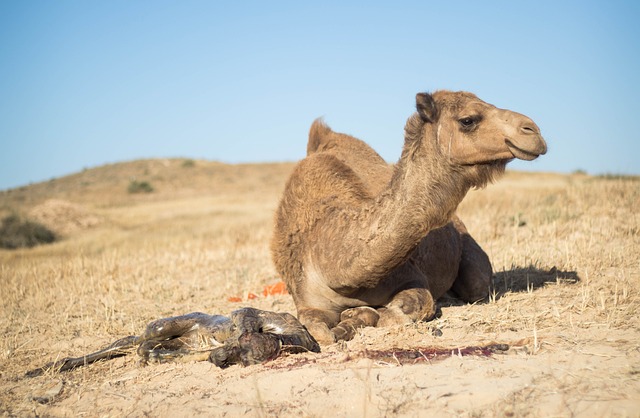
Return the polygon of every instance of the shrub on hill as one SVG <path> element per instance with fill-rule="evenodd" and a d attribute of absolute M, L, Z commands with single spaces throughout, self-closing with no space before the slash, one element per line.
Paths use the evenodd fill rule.
<path fill-rule="evenodd" d="M 128 188 L 128 192 L 132 194 L 139 193 L 150 193 L 154 191 L 154 190 L 150 183 L 145 181 L 142 181 L 132 180 L 129 185 Z"/>
<path fill-rule="evenodd" d="M 0 228 L 0 248 L 13 249 L 28 247 L 33 247 L 37 245 L 51 243 L 56 240 L 56 235 L 50 230 L 43 225 L 37 222 L 22 218 L 16 214 L 12 214 L 3 218 Z"/>

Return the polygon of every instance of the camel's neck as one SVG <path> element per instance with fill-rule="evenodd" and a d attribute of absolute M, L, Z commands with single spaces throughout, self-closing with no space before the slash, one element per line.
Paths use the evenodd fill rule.
<path fill-rule="evenodd" d="M 385 191 L 379 195 L 371 212 L 377 230 L 370 230 L 371 245 L 375 242 L 381 250 L 381 265 L 394 266 L 402 262 L 429 231 L 443 226 L 449 222 L 459 204 L 465 196 L 471 186 L 459 168 L 450 163 L 448 156 L 443 155 L 437 142 L 437 125 L 421 123 L 416 114 L 407 123 L 405 145 L 401 159 L 395 166 L 393 177 Z M 418 138 L 424 134 L 424 139 Z"/>
<path fill-rule="evenodd" d="M 349 248 L 344 248 L 337 261 L 340 265 L 339 269 L 346 283 L 351 282 L 365 282 L 373 286 L 408 258 L 414 248 L 430 231 L 447 224 L 470 187 L 461 171 L 450 163 L 448 157 L 441 154 L 437 142 L 437 127 L 430 124 L 424 125 L 415 114 L 407 123 L 405 145 L 401 159 L 395 167 L 393 177 L 385 189 L 374 199 L 363 207 L 353 219 L 343 219 L 344 243 L 348 243 Z M 424 139 L 419 138 L 426 133 Z"/>

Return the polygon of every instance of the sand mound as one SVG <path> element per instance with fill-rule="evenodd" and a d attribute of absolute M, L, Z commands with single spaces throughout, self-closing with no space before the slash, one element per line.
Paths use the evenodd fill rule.
<path fill-rule="evenodd" d="M 44 225 L 59 235 L 68 235 L 83 230 L 94 227 L 102 223 L 103 219 L 99 216 L 92 213 L 82 206 L 64 200 L 54 199 L 50 199 L 32 209 L 29 214 L 30 218 Z"/>

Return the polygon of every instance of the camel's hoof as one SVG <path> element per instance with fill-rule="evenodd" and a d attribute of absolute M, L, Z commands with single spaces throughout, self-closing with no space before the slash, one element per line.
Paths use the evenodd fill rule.
<path fill-rule="evenodd" d="M 355 329 L 352 327 L 348 327 L 339 325 L 331 329 L 331 331 L 334 335 L 336 341 L 347 341 L 352 339 L 355 335 Z"/>

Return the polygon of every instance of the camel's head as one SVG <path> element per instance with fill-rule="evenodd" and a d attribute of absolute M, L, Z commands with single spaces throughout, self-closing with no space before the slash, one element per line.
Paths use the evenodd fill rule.
<path fill-rule="evenodd" d="M 451 162 L 461 165 L 472 165 L 501 163 L 503 165 L 513 159 L 532 160 L 546 153 L 547 147 L 538 127 L 530 118 L 518 113 L 498 108 L 481 100 L 471 93 L 463 92 L 438 91 L 432 94 L 420 93 L 416 96 L 417 111 L 423 122 L 432 124 L 436 133 L 437 143 L 443 153 L 449 156 Z"/>

